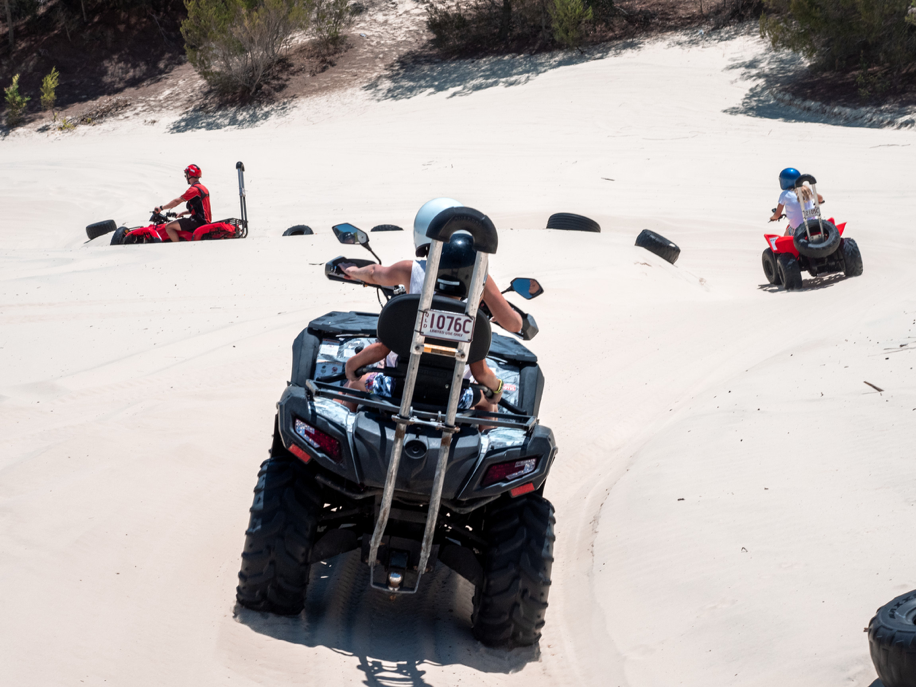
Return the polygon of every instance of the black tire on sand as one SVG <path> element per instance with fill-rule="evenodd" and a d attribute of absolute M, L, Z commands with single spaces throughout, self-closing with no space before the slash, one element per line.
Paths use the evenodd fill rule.
<path fill-rule="evenodd" d="M 884 687 L 916 687 L 916 623 L 916 591 L 911 591 L 894 599 L 878 610 L 867 627 L 870 653 L 873 663 Z"/>
<path fill-rule="evenodd" d="M 771 248 L 768 248 L 763 251 L 762 258 L 762 264 L 764 273 L 767 279 L 770 284 L 778 286 L 782 284 L 777 268 L 777 262 L 776 257 Z"/>
<path fill-rule="evenodd" d="M 844 273 L 846 277 L 853 277 L 860 276 L 863 272 L 863 265 L 862 256 L 854 239 L 843 239 L 841 249 L 843 253 L 844 263 Z"/>
<path fill-rule="evenodd" d="M 504 498 L 487 507 L 483 534 L 488 542 L 484 555 L 482 580 L 475 590 L 472 618 L 474 636 L 485 645 L 506 648 L 531 645 L 539 640 L 545 619 L 553 558 L 555 512 L 549 501 L 534 492 L 514 499 Z"/>
<path fill-rule="evenodd" d="M 636 240 L 635 245 L 643 248 L 657 255 L 672 264 L 676 262 L 680 253 L 680 248 L 675 244 L 661 235 L 646 229 L 640 232 Z"/>
<path fill-rule="evenodd" d="M 313 230 L 309 226 L 305 225 L 296 225 L 291 227 L 284 231 L 283 236 L 294 236 L 313 235 Z"/>
<path fill-rule="evenodd" d="M 783 253 L 778 256 L 777 261 L 777 275 L 787 291 L 798 290 L 802 289 L 802 279 L 800 266 L 796 258 L 790 254 Z"/>
<path fill-rule="evenodd" d="M 275 447 L 270 458 L 261 465 L 244 546 L 237 590 L 237 600 L 241 605 L 251 609 L 286 615 L 297 615 L 303 608 L 309 573 L 309 558 L 317 529 L 317 518 L 322 506 L 319 487 L 307 466 L 283 450 L 275 450 L 279 439 L 275 437 Z"/>
<path fill-rule="evenodd" d="M 118 225 L 112 220 L 107 220 L 91 224 L 86 227 L 86 231 L 89 241 L 108 233 L 116 231 Z"/>
<path fill-rule="evenodd" d="M 597 233 L 600 233 L 600 227 L 598 223 L 587 217 L 571 213 L 555 213 L 549 217 L 547 224 L 547 229 L 555 229 L 581 231 Z"/>

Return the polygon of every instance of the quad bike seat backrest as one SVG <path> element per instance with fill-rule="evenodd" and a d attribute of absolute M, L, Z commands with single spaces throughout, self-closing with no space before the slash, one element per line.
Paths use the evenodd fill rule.
<path fill-rule="evenodd" d="M 399 356 L 396 368 L 385 368 L 384 373 L 396 380 L 395 395 L 399 396 L 406 373 L 410 355 L 410 348 L 420 300 L 420 294 L 404 294 L 391 299 L 382 310 L 378 319 L 377 331 L 378 339 Z M 425 353 L 421 357 L 416 381 L 414 398 L 419 404 L 443 407 L 447 405 L 450 386 L 456 361 L 451 357 Z M 468 364 L 485 359 L 489 351 L 491 340 L 491 330 L 489 321 L 483 313 L 478 312 L 468 356 Z M 451 312 L 464 313 L 465 302 L 434 295 L 431 308 Z M 457 342 L 427 337 L 427 343 L 450 348 L 457 348 Z"/>

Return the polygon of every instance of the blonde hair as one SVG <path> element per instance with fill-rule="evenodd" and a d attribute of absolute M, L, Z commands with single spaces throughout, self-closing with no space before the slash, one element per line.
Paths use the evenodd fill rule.
<path fill-rule="evenodd" d="M 811 188 L 807 185 L 803 185 L 796 188 L 796 191 L 799 202 L 809 202 L 814 200 L 814 194 Z"/>

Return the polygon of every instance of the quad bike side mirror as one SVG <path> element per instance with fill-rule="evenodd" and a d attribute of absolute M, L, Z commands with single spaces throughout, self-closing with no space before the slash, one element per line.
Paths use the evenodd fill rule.
<path fill-rule="evenodd" d="M 544 289 L 537 280 L 529 278 L 515 278 L 510 283 L 510 287 L 502 292 L 504 293 L 511 290 L 520 295 L 528 301 L 544 293 Z"/>
<path fill-rule="evenodd" d="M 369 238 L 367 234 L 353 225 L 348 223 L 343 223 L 331 227 L 334 233 L 340 243 L 348 245 L 361 245 L 366 246 L 369 242 Z"/>

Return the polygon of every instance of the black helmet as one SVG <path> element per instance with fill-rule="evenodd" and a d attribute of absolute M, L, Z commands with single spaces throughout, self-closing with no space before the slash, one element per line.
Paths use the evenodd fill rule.
<path fill-rule="evenodd" d="M 437 274 L 436 291 L 441 294 L 466 299 L 469 293 L 477 251 L 473 248 L 473 240 L 471 236 L 465 233 L 454 233 L 443 246 Z"/>

